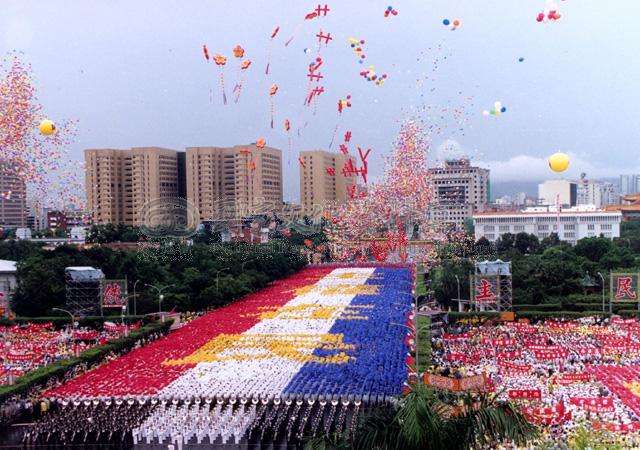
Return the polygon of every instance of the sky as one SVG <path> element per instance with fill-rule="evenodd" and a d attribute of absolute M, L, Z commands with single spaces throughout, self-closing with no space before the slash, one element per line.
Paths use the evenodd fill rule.
<path fill-rule="evenodd" d="M 417 116 L 440 131 L 433 136 L 432 153 L 434 161 L 464 153 L 491 171 L 491 181 L 518 181 L 577 176 L 584 171 L 592 179 L 640 171 L 637 152 L 640 141 L 640 84 L 640 26 L 640 1 L 558 0 L 561 20 L 539 24 L 534 17 L 545 8 L 546 0 L 390 0 L 327 0 L 330 10 L 326 17 L 306 21 L 302 19 L 317 6 L 318 1 L 296 0 L 247 1 L 233 0 L 126 1 L 120 0 L 3 0 L 0 15 L 0 56 L 14 51 L 31 64 L 40 102 L 50 120 L 78 120 L 78 133 L 69 154 L 81 160 L 83 149 L 159 146 L 181 150 L 189 146 L 226 146 L 251 143 L 264 136 L 268 145 L 283 150 L 285 200 L 299 199 L 298 150 L 328 149 L 336 130 L 332 150 L 336 152 L 346 130 L 352 131 L 352 144 L 372 149 L 368 167 L 373 178 L 380 176 L 402 121 Z M 321 49 L 324 93 L 312 107 L 303 106 L 308 86 L 306 71 L 318 48 L 315 34 L 321 29 L 335 38 Z M 235 103 L 231 92 L 238 78 L 238 60 L 232 57 L 232 48 L 239 43 L 253 64 L 247 71 L 239 102 Z M 219 68 L 203 59 L 202 44 L 207 44 L 210 54 L 221 53 L 229 57 L 223 72 L 228 105 L 222 104 Z M 550 173 L 545 159 L 557 150 L 571 155 L 571 169 L 561 176 Z M 369 66 L 389 76 L 382 87 L 363 79 L 358 73 Z M 349 45 L 349 37 L 364 39 L 365 64 L 361 64 Z M 508 110 L 499 117 L 482 116 L 497 100 Z M 273 99 L 274 129 L 270 127 L 269 87 L 274 83 L 280 87 Z M 338 116 L 336 103 L 350 94 L 352 106 Z M 461 20 L 461 26 L 454 31 L 442 24 L 444 18 Z M 389 4 L 399 13 L 386 19 L 383 13 Z M 283 127 L 284 118 L 292 122 L 288 136 Z M 269 35 L 279 25 L 279 34 L 270 42 Z M 270 75 L 264 72 L 270 52 Z"/>

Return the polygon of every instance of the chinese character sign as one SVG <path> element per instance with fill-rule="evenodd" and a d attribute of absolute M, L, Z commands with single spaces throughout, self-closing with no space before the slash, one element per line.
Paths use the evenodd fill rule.
<path fill-rule="evenodd" d="M 638 274 L 630 274 L 612 273 L 611 278 L 611 287 L 612 301 L 616 301 L 620 302 L 625 301 L 638 301 Z"/>
<path fill-rule="evenodd" d="M 478 303 L 491 303 L 497 301 L 498 289 L 498 281 L 496 278 L 492 278 L 476 277 L 474 282 L 475 286 L 474 300 Z"/>
<path fill-rule="evenodd" d="M 125 297 L 125 284 L 124 280 L 105 280 L 103 287 L 102 304 L 103 308 L 120 308 L 124 305 Z"/>

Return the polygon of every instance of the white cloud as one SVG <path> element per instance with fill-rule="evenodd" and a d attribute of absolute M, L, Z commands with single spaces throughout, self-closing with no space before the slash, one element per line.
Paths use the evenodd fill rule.
<path fill-rule="evenodd" d="M 561 174 L 557 174 L 549 169 L 547 158 L 524 155 L 517 155 L 505 161 L 476 161 L 477 165 L 487 168 L 491 170 L 491 179 L 495 181 L 537 181 L 561 177 L 564 178 L 577 179 L 582 172 L 586 173 L 588 178 L 616 177 L 625 173 L 640 173 L 640 168 L 632 168 L 628 167 L 620 168 L 600 165 L 577 155 L 569 153 L 570 161 L 569 169 L 565 172 Z"/>

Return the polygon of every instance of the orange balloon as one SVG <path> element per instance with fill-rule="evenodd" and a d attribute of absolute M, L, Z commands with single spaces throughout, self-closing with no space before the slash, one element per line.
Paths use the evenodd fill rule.
<path fill-rule="evenodd" d="M 262 138 L 257 139 L 256 143 L 256 147 L 260 149 L 264 148 L 266 144 L 266 140 L 265 139 L 261 137 Z"/>
<path fill-rule="evenodd" d="M 218 54 L 217 54 L 213 56 L 214 61 L 216 65 L 223 66 L 226 64 L 227 59 L 225 56 Z"/>
<path fill-rule="evenodd" d="M 278 90 L 278 86 L 276 84 L 272 84 L 269 91 L 269 95 L 272 96 L 276 94 Z"/>
<path fill-rule="evenodd" d="M 251 61 L 247 59 L 247 60 L 242 61 L 241 65 L 241 69 L 244 70 L 248 68 L 251 64 Z"/>

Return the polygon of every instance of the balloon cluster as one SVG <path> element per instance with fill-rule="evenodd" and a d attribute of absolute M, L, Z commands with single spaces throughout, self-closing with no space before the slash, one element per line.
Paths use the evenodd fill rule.
<path fill-rule="evenodd" d="M 340 99 L 338 102 L 338 112 L 340 113 L 342 112 L 344 108 L 351 108 L 351 96 L 350 94 L 346 96 L 346 99 Z"/>
<path fill-rule="evenodd" d="M 558 20 L 562 17 L 561 15 L 557 10 L 553 9 L 554 10 L 543 11 L 539 13 L 538 14 L 536 18 L 537 23 L 538 22 L 542 22 L 546 20 L 549 21 L 554 21 Z"/>
<path fill-rule="evenodd" d="M 348 40 L 352 49 L 359 59 L 358 63 L 362 64 L 363 63 L 365 58 L 366 58 L 365 54 L 363 52 L 362 47 L 364 46 L 365 42 L 363 39 L 359 40 L 355 38 L 349 38 Z"/>
<path fill-rule="evenodd" d="M 461 25 L 461 20 L 456 18 L 452 20 L 449 20 L 448 18 L 444 18 L 442 22 L 444 26 L 451 27 L 449 28 L 453 31 L 460 27 Z"/>
<path fill-rule="evenodd" d="M 546 0 L 546 4 L 544 9 L 536 15 L 536 21 L 540 23 L 547 21 L 555 21 L 559 20 L 562 16 L 559 12 L 558 5 L 555 1 L 551 0 Z"/>
<path fill-rule="evenodd" d="M 382 86 L 387 78 L 387 74 L 383 74 L 379 76 L 375 73 L 374 66 L 369 66 L 369 68 L 364 70 L 360 72 L 360 75 L 368 81 L 374 81 L 377 86 Z"/>
<path fill-rule="evenodd" d="M 388 6 L 384 13 L 384 17 L 389 17 L 389 15 L 393 15 L 394 16 L 398 14 L 398 12 L 392 7 L 394 6 Z"/>
<path fill-rule="evenodd" d="M 487 116 L 492 115 L 497 117 L 501 115 L 502 113 L 506 112 L 506 107 L 502 106 L 501 102 L 497 100 L 494 104 L 494 107 L 490 110 L 484 110 L 482 115 Z"/>

